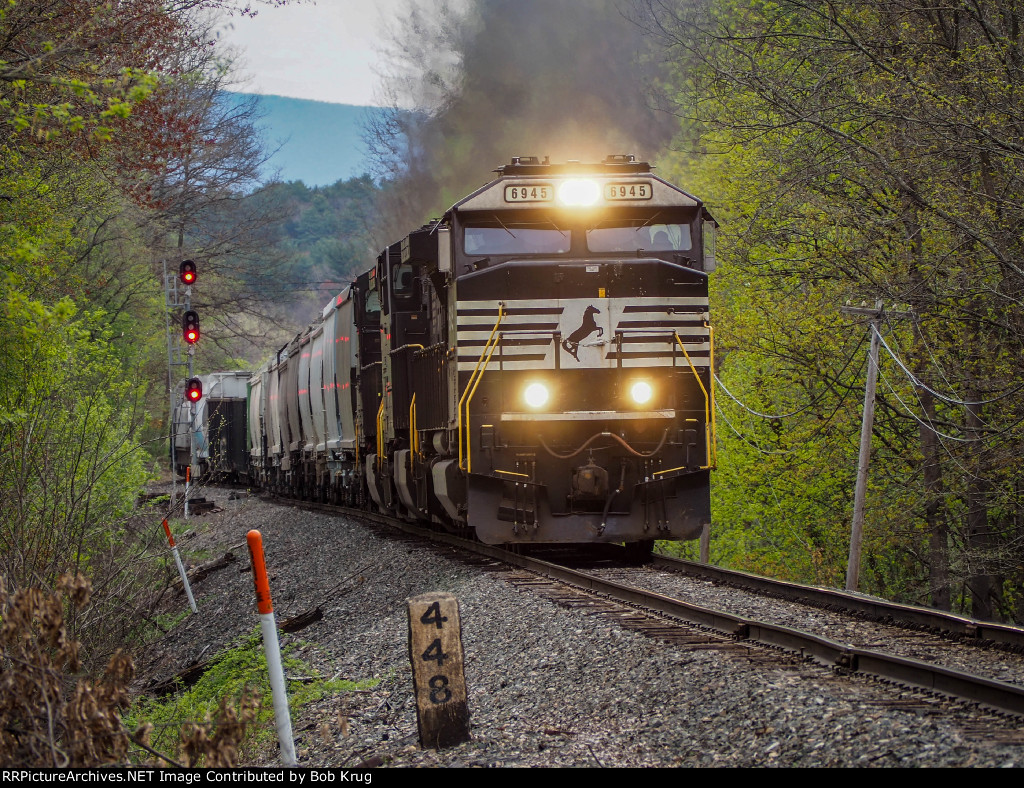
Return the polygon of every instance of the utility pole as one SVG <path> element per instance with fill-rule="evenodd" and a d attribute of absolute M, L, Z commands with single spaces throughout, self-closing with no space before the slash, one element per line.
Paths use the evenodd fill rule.
<path fill-rule="evenodd" d="M 858 591 L 861 560 L 861 551 L 865 510 L 865 501 L 871 450 L 871 439 L 874 418 L 880 342 L 879 326 L 886 317 L 912 317 L 912 312 L 885 312 L 880 298 L 873 309 L 866 307 L 841 307 L 842 314 L 870 317 L 871 336 L 859 452 L 849 553 L 845 589 L 849 591 Z"/>

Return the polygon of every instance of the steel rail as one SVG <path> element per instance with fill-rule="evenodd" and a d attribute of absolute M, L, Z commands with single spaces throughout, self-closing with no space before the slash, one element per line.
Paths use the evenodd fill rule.
<path fill-rule="evenodd" d="M 726 634 L 740 642 L 756 643 L 783 650 L 827 667 L 881 678 L 901 684 L 984 705 L 1024 718 L 1024 688 L 920 661 L 841 643 L 808 632 L 755 620 L 686 602 L 598 577 L 535 557 L 510 552 L 498 546 L 488 545 L 452 534 L 440 532 L 382 515 L 330 505 L 279 498 L 290 505 L 347 516 L 391 527 L 404 532 L 490 558 L 613 600 L 658 612 L 683 622 Z"/>
<path fill-rule="evenodd" d="M 832 609 L 839 609 L 861 615 L 870 620 L 887 621 L 939 631 L 969 639 L 983 640 L 1024 650 L 1024 628 L 993 622 L 982 621 L 940 610 L 897 603 L 846 591 L 804 585 L 666 556 L 654 555 L 652 566 L 789 600 Z"/>

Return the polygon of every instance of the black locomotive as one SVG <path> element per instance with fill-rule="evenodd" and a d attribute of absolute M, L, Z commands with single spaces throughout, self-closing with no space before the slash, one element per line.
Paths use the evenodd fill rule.
<path fill-rule="evenodd" d="M 708 273 L 714 266 L 714 221 L 699 200 L 659 178 L 633 156 L 611 156 L 599 164 L 555 163 L 522 156 L 497 170 L 498 177 L 454 205 L 442 216 L 383 250 L 373 266 L 326 306 L 321 318 L 275 354 L 250 378 L 248 404 L 250 475 L 254 482 L 284 494 L 382 510 L 407 519 L 427 522 L 495 544 L 619 542 L 647 548 L 656 539 L 694 539 L 710 521 L 709 472 L 714 464 L 713 340 L 708 303 Z"/>

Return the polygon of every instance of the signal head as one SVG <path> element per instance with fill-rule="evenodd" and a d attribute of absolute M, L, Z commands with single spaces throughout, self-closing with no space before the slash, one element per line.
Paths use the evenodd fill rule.
<path fill-rule="evenodd" d="M 194 403 L 199 401 L 202 397 L 202 381 L 198 378 L 192 378 L 187 381 L 185 389 L 185 399 L 187 402 Z"/>
<path fill-rule="evenodd" d="M 191 344 L 197 343 L 200 337 L 200 330 L 198 314 L 193 310 L 188 310 L 183 315 L 182 323 L 183 337 L 186 343 Z"/>
<path fill-rule="evenodd" d="M 179 273 L 181 281 L 186 285 L 191 285 L 195 283 L 197 276 L 197 271 L 195 262 L 191 260 L 185 260 L 180 265 Z"/>

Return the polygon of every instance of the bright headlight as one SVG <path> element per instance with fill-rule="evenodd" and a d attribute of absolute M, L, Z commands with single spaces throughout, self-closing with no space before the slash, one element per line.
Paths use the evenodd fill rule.
<path fill-rule="evenodd" d="M 585 207 L 594 205 L 599 199 L 601 192 L 599 185 L 596 181 L 585 179 L 570 179 L 561 183 L 558 188 L 558 198 L 561 205 Z"/>
<path fill-rule="evenodd" d="M 549 391 L 547 387 L 540 383 L 532 383 L 524 390 L 524 398 L 528 406 L 535 408 L 543 407 L 549 401 Z"/>
<path fill-rule="evenodd" d="M 630 390 L 631 396 L 634 402 L 641 405 L 646 404 L 652 398 L 653 390 L 649 383 L 645 381 L 637 381 L 632 386 Z"/>

